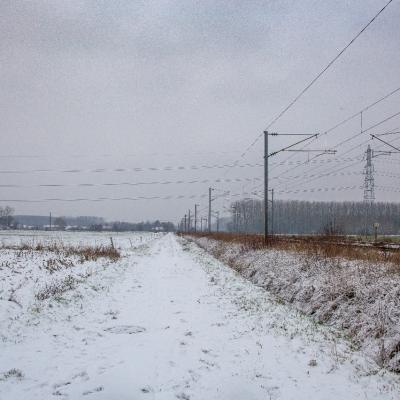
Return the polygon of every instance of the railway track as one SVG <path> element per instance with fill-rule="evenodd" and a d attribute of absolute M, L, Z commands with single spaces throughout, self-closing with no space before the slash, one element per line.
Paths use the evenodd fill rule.
<path fill-rule="evenodd" d="M 276 243 L 295 243 L 308 245 L 333 246 L 338 246 L 350 248 L 360 248 L 380 250 L 384 252 L 400 252 L 400 242 L 376 241 L 370 241 L 344 236 L 330 236 L 304 235 L 275 235 L 269 237 L 269 241 Z M 222 232 L 217 233 L 213 232 L 210 236 L 216 239 L 220 239 L 224 240 L 249 244 L 252 248 L 264 247 L 264 236 L 260 234 L 230 233 Z M 196 233 L 200 236 L 209 236 L 209 233 Z M 191 233 L 192 235 L 196 235 L 195 233 Z"/>
<path fill-rule="evenodd" d="M 400 243 L 381 241 L 376 241 L 376 242 L 353 239 L 346 237 L 332 237 L 310 236 L 297 236 L 275 235 L 272 240 L 283 242 L 302 243 L 314 244 L 323 245 L 330 245 L 352 247 L 359 247 L 372 248 L 379 249 L 383 251 L 391 251 L 395 252 L 400 251 Z"/>

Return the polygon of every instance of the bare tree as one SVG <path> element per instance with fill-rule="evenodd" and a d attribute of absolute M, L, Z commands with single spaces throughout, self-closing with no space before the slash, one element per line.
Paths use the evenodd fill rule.
<path fill-rule="evenodd" d="M 274 200 L 274 217 L 275 233 L 290 234 L 363 234 L 365 230 L 365 220 L 366 206 L 365 202 L 316 202 L 289 200 Z M 261 233 L 263 229 L 263 200 L 249 199 L 242 199 L 231 204 L 231 222 L 228 226 L 228 230 L 252 233 Z M 400 203 L 391 203 L 375 202 L 369 206 L 369 213 L 371 221 L 380 223 L 382 233 L 389 234 L 400 234 Z"/>
<path fill-rule="evenodd" d="M 7 227 L 9 227 L 13 224 L 14 218 L 13 219 L 14 210 L 13 208 L 9 206 L 5 206 L 4 208 L 2 207 L 0 207 L 0 225 Z"/>
<path fill-rule="evenodd" d="M 57 217 L 54 221 L 54 225 L 59 228 L 59 229 L 64 230 L 67 224 L 66 225 L 66 221 L 65 218 L 61 217 Z"/>

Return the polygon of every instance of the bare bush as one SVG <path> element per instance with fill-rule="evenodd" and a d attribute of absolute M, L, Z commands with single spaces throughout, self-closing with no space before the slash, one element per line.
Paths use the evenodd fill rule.
<path fill-rule="evenodd" d="M 48 299 L 52 297 L 60 296 L 66 292 L 75 288 L 77 281 L 73 276 L 69 275 L 60 281 L 55 281 L 51 283 L 45 285 L 40 291 L 35 294 L 36 299 L 42 301 Z"/>
<path fill-rule="evenodd" d="M 45 261 L 44 266 L 47 271 L 51 274 L 57 271 L 59 271 L 65 268 L 70 268 L 74 266 L 74 263 L 70 260 L 66 258 L 65 259 L 61 258 L 50 258 Z"/>

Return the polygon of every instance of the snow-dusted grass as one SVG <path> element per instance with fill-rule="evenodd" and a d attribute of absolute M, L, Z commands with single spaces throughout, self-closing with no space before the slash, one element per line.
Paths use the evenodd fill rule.
<path fill-rule="evenodd" d="M 132 249 L 145 243 L 156 236 L 152 234 L 125 234 L 113 235 L 112 243 L 109 235 L 102 235 L 89 233 L 33 232 L 14 232 L 6 231 L 0 233 L 0 341 L 16 341 L 16 337 L 10 333 L 20 320 L 24 319 L 28 321 L 44 309 L 53 306 L 53 301 L 63 302 L 68 292 L 72 291 L 72 296 L 79 297 L 78 291 L 73 290 L 82 284 L 89 285 L 92 291 L 97 291 L 96 284 L 90 284 L 90 279 L 94 274 L 98 279 L 110 265 L 118 266 L 117 261 L 128 249 Z"/>
<path fill-rule="evenodd" d="M 400 377 L 376 366 L 328 328 L 317 324 L 292 307 L 277 301 L 273 295 L 253 284 L 194 244 L 173 235 L 152 235 L 127 234 L 113 237 L 114 245 L 122 255 L 115 261 L 105 258 L 84 262 L 57 268 L 51 273 L 45 269 L 45 257 L 54 257 L 54 253 L 36 252 L 36 258 L 22 256 L 12 275 L 5 275 L 7 268 L 0 270 L 1 308 L 3 314 L 0 323 L 0 399 L 14 400 L 81 399 L 115 399 L 266 400 L 338 400 L 397 400 L 400 389 Z M 108 245 L 110 236 L 86 233 L 72 237 L 65 235 L 61 240 L 67 245 Z M 55 277 L 66 280 L 70 274 L 74 280 L 66 283 L 68 290 L 39 300 L 34 295 Z M 17 303 L 7 300 L 10 279 Z"/>
<path fill-rule="evenodd" d="M 19 256 L 23 253 L 29 254 L 34 252 L 53 253 L 59 257 L 79 256 L 81 263 L 91 260 L 95 261 L 100 258 L 107 258 L 116 261 L 121 255 L 117 248 L 115 248 L 114 243 L 110 237 L 110 243 L 107 245 L 89 245 L 81 246 L 67 245 L 61 242 L 48 243 L 44 244 L 39 242 L 34 243 L 32 242 L 21 243 L 18 245 L 5 245 L 0 246 L 0 250 L 11 250 L 18 251 Z M 49 266 L 51 267 L 51 262 Z"/>
<path fill-rule="evenodd" d="M 150 239 L 159 237 L 159 234 L 154 233 L 142 232 L 133 233 L 127 232 L 82 232 L 60 231 L 34 231 L 30 230 L 24 231 L 13 231 L 7 230 L 5 231 L 0 231 L 0 243 L 2 247 L 13 246 L 20 246 L 26 244 L 34 246 L 40 244 L 47 246 L 55 245 L 80 247 L 87 246 L 105 246 L 110 245 L 112 239 L 116 248 L 121 249 L 129 249 L 145 243 Z"/>
<path fill-rule="evenodd" d="M 294 304 L 296 308 L 310 316 L 316 321 L 337 328 L 376 361 L 378 365 L 400 373 L 400 276 L 398 268 L 389 263 L 376 263 L 332 257 L 324 257 L 318 252 L 298 252 L 270 249 L 252 250 L 240 244 L 202 237 L 193 239 L 199 245 L 230 266 L 255 284 L 264 288 L 273 293 L 284 302 Z"/>

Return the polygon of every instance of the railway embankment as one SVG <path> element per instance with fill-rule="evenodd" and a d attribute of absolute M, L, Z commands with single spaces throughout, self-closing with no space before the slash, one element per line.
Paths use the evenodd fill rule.
<path fill-rule="evenodd" d="M 265 246 L 262 237 L 254 235 L 199 234 L 185 236 L 255 284 L 274 294 L 278 300 L 290 304 L 311 318 L 317 323 L 326 324 L 336 329 L 375 361 L 378 366 L 400 373 L 400 253 L 394 249 L 346 243 L 337 239 L 305 240 L 276 240 Z"/>

